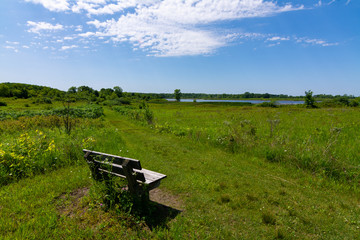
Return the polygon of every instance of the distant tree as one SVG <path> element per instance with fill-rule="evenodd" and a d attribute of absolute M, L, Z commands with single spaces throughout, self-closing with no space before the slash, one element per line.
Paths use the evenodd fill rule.
<path fill-rule="evenodd" d="M 114 92 L 112 93 L 110 93 L 112 94 L 108 96 L 107 99 L 113 100 L 118 98 L 118 95 Z"/>
<path fill-rule="evenodd" d="M 91 87 L 85 86 L 81 86 L 77 88 L 78 92 L 89 93 L 93 93 L 94 91 Z"/>
<path fill-rule="evenodd" d="M 116 86 L 112 89 L 114 89 L 115 93 L 119 98 L 122 97 L 123 93 L 123 89 L 121 87 L 117 86 Z"/>
<path fill-rule="evenodd" d="M 181 98 L 181 94 L 182 96 L 181 91 L 180 89 L 175 89 L 174 92 L 175 97 L 176 101 L 178 101 L 179 102 Z"/>
<path fill-rule="evenodd" d="M 251 98 L 252 97 L 250 92 L 245 92 L 243 95 L 244 98 Z"/>
<path fill-rule="evenodd" d="M 113 89 L 109 88 L 102 88 L 99 93 L 99 96 L 102 98 L 107 99 L 114 91 Z"/>
<path fill-rule="evenodd" d="M 266 94 L 263 94 L 263 98 L 270 98 L 272 96 L 268 93 L 264 93 Z"/>
<path fill-rule="evenodd" d="M 334 101 L 339 103 L 340 105 L 349 106 L 350 102 L 351 101 L 347 98 L 349 97 L 343 96 L 342 97 L 338 97 L 334 99 Z"/>
<path fill-rule="evenodd" d="M 77 88 L 74 86 L 73 86 L 68 89 L 68 93 L 76 93 L 77 92 Z"/>
<path fill-rule="evenodd" d="M 317 107 L 315 105 L 315 100 L 313 96 L 313 93 L 310 89 L 309 91 L 305 91 L 305 100 L 304 102 L 306 107 L 309 108 L 313 108 Z"/>
<path fill-rule="evenodd" d="M 9 87 L 4 84 L 0 85 L 0 97 L 9 97 L 10 95 L 10 91 Z"/>

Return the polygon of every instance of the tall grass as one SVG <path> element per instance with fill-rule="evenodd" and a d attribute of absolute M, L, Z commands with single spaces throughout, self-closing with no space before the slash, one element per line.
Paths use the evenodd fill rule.
<path fill-rule="evenodd" d="M 108 125 L 101 119 L 92 119 L 103 115 L 102 109 L 98 107 L 93 106 L 71 109 L 69 116 L 72 123 L 72 128 L 71 132 L 67 131 L 61 111 L 62 109 L 51 111 L 61 115 L 40 116 L 36 114 L 33 118 L 31 114 L 24 117 L 19 117 L 15 120 L 10 119 L 1 121 L 0 130 L 1 139 L 0 144 L 0 185 L 8 184 L 21 178 L 28 177 L 54 170 L 64 166 L 75 165 L 81 164 L 82 160 L 82 148 L 93 149 L 93 148 L 102 149 L 106 144 L 113 146 L 109 141 L 115 141 L 118 143 L 122 141 L 120 136 L 114 128 Z M 111 133 L 111 137 L 103 137 Z"/>
<path fill-rule="evenodd" d="M 235 152 L 240 152 L 264 158 L 271 162 L 279 162 L 289 164 L 302 169 L 328 176 L 332 178 L 356 183 L 360 178 L 360 169 L 358 152 L 360 129 L 360 109 L 341 108 L 315 109 L 306 109 L 296 106 L 279 107 L 275 109 L 270 108 L 203 105 L 189 104 L 152 104 L 151 107 L 154 113 L 156 123 L 154 128 L 159 132 L 168 132 L 182 137 L 186 136 L 195 140 L 203 142 Z"/>
<path fill-rule="evenodd" d="M 74 108 L 74 107 L 68 109 L 63 107 L 62 108 L 58 108 L 45 110 L 27 110 L 23 111 L 13 110 L 8 110 L 0 111 L 0 121 L 3 120 L 10 120 L 17 119 L 21 117 L 47 116 L 59 116 L 70 115 L 71 117 L 82 118 L 98 118 L 102 116 L 103 114 L 103 108 L 97 105 L 86 105 L 84 106 L 78 107 Z"/>

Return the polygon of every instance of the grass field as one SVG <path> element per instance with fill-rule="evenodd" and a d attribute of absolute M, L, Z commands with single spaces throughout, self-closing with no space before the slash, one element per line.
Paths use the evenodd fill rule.
<path fill-rule="evenodd" d="M 149 106 L 153 113 L 153 124 L 133 119 L 128 115 L 106 108 L 104 118 L 92 120 L 78 120 L 71 134 L 67 135 L 61 127 L 35 125 L 32 129 L 19 129 L 2 132 L 2 151 L 10 150 L 21 134 L 29 133 L 29 139 L 36 143 L 36 129 L 47 136 L 45 144 L 47 150 L 53 139 L 55 145 L 52 157 L 62 163 L 61 166 L 20 176 L 2 185 L 0 192 L 0 232 L 3 239 L 196 239 L 358 239 L 360 235 L 360 202 L 358 186 L 359 158 L 357 147 L 359 143 L 359 109 L 340 108 L 332 109 L 305 109 L 297 107 L 263 108 L 249 106 L 185 103 L 153 104 Z M 95 150 L 140 159 L 144 168 L 163 173 L 168 176 L 161 185 L 156 199 L 170 207 L 170 214 L 159 220 L 137 217 L 125 212 L 104 208 L 89 170 L 81 156 L 81 150 L 84 145 Z M 49 156 L 40 151 L 36 159 L 45 163 Z M 11 125 L 20 120 L 7 120 L 0 123 Z M 0 161 L 9 161 L 10 157 L 3 156 Z M 8 104 L 7 108 L 16 109 L 16 105 Z M 48 116 L 38 121 L 49 121 Z M 14 149 L 17 154 L 25 157 L 33 155 L 22 155 Z"/>

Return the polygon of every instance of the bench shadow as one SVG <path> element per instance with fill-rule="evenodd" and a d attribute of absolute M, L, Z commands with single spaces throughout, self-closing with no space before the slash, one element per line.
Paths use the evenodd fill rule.
<path fill-rule="evenodd" d="M 149 210 L 150 210 L 145 218 L 145 221 L 148 227 L 152 230 L 155 228 L 160 228 L 158 227 L 165 228 L 169 229 L 168 228 L 167 224 L 172 220 L 176 218 L 176 217 L 183 211 L 178 209 L 156 202 L 150 200 L 149 203 Z"/>

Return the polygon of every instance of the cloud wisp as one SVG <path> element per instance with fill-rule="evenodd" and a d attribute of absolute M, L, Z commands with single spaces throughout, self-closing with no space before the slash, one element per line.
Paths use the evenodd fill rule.
<path fill-rule="evenodd" d="M 69 1 L 67 0 L 25 0 L 26 2 L 30 2 L 35 4 L 39 4 L 43 6 L 45 8 L 51 11 L 55 11 L 57 12 L 69 10 Z"/>
<path fill-rule="evenodd" d="M 29 27 L 28 32 L 39 34 L 44 31 L 52 31 L 63 30 L 64 28 L 64 26 L 60 24 L 56 24 L 54 25 L 50 23 L 44 22 L 39 22 L 27 21 L 27 26 Z"/>
<path fill-rule="evenodd" d="M 94 20 L 87 23 L 93 26 L 98 30 L 95 32 L 88 32 L 79 36 L 85 37 L 88 36 L 108 36 L 115 42 L 130 42 L 135 49 L 142 49 L 149 52 L 150 55 L 161 56 L 179 56 L 188 55 L 211 54 L 217 49 L 227 45 L 230 38 L 225 32 L 212 27 L 212 25 L 221 22 L 249 18 L 270 16 L 278 13 L 303 9 L 303 6 L 294 7 L 290 4 L 279 6 L 275 2 L 269 1 L 255 0 L 251 1 L 245 0 L 196 0 L 187 1 L 173 0 L 165 0 L 161 1 L 148 1 L 145 3 L 139 3 L 131 0 L 128 6 L 134 7 L 134 12 L 121 15 L 117 20 L 113 19 L 105 21 Z M 95 13 L 88 10 L 88 13 Z"/>
<path fill-rule="evenodd" d="M 62 44 L 65 40 L 69 44 L 57 48 L 62 51 L 79 48 L 82 43 L 89 43 L 99 40 L 106 45 L 112 42 L 117 45 L 119 43 L 129 43 L 133 49 L 143 51 L 148 55 L 160 57 L 204 55 L 212 54 L 222 47 L 244 40 L 257 40 L 262 41 L 268 46 L 276 46 L 289 41 L 305 45 L 332 46 L 337 44 L 327 42 L 323 40 L 291 36 L 278 36 L 274 34 L 246 33 L 230 29 L 226 23 L 233 21 L 240 21 L 247 18 L 257 18 L 273 16 L 285 12 L 296 11 L 305 9 L 304 5 L 295 5 L 291 3 L 280 3 L 274 0 L 24 0 L 32 3 L 41 5 L 50 11 L 61 12 L 83 15 L 88 19 L 83 25 L 69 26 L 44 22 L 27 21 L 28 32 L 40 35 L 63 30 L 74 32 L 69 36 L 62 36 L 53 42 Z M 323 3 L 319 0 L 318 5 Z"/>

